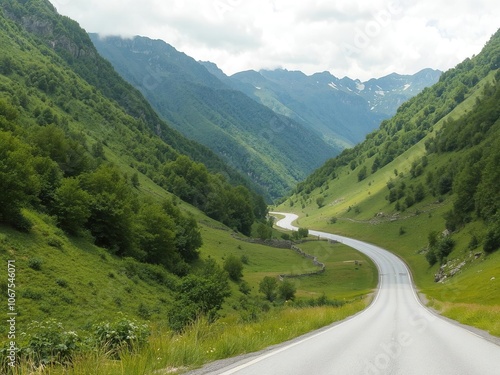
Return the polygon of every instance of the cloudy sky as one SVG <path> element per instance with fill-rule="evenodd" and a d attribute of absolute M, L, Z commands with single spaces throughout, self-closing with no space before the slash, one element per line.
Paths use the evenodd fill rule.
<path fill-rule="evenodd" d="M 301 70 L 307 74 L 328 70 L 337 77 L 347 76 L 364 80 L 396 72 L 403 74 L 412 74 L 426 67 L 445 70 L 454 66 L 464 59 L 478 53 L 490 37 L 500 26 L 500 0 L 242 0 L 50 0 L 60 13 L 77 21 L 88 31 L 102 34 L 127 36 L 140 35 L 163 40 L 196 59 L 213 61 L 228 75 L 245 70 L 284 68 L 291 70 Z"/>

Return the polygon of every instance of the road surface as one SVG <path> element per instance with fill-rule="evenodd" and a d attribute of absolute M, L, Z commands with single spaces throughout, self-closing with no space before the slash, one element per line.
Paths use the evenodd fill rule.
<path fill-rule="evenodd" d="M 378 293 L 370 306 L 359 314 L 338 324 L 284 344 L 271 350 L 226 361 L 215 362 L 191 374 L 251 375 L 383 375 L 500 375 L 500 346 L 438 316 L 423 306 L 415 293 L 408 268 L 397 256 L 379 247 L 356 240 L 327 233 L 310 230 L 309 234 L 339 241 L 364 253 L 374 261 L 379 270 L 379 282 Z M 285 214 L 285 218 L 276 223 L 279 227 L 296 230 L 292 223 L 298 217 L 293 214 Z"/>

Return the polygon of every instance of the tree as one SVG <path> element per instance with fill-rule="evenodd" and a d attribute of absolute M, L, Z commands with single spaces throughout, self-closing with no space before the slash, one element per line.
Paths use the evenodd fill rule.
<path fill-rule="evenodd" d="M 486 253 L 491 253 L 499 249 L 500 247 L 500 227 L 497 222 L 493 227 L 489 229 L 485 237 L 484 241 L 483 248 Z"/>
<path fill-rule="evenodd" d="M 271 302 L 275 300 L 277 295 L 276 288 L 277 290 L 277 282 L 276 278 L 268 276 L 265 276 L 259 284 L 259 292 L 263 293 L 265 297 L 265 298 Z"/>
<path fill-rule="evenodd" d="M 240 280 L 243 275 L 243 264 L 240 258 L 237 257 L 233 255 L 229 255 L 224 262 L 224 267 L 223 265 L 224 270 L 228 273 L 230 279 L 236 282 L 240 281 Z"/>
<path fill-rule="evenodd" d="M 122 173 L 115 166 L 109 165 L 102 165 L 94 172 L 85 174 L 80 177 L 82 188 L 92 196 L 91 215 L 87 223 L 87 227 L 95 238 L 97 245 L 102 246 L 114 252 L 118 255 L 132 256 L 136 258 L 140 258 L 145 254 L 137 253 L 137 245 L 134 241 L 135 228 L 134 223 L 134 215 L 138 205 L 137 200 L 130 187 L 127 183 Z"/>
<path fill-rule="evenodd" d="M 71 234 L 76 234 L 81 231 L 89 218 L 91 214 L 91 197 L 89 193 L 81 189 L 79 180 L 75 178 L 68 178 L 63 180 L 60 187 L 55 190 L 53 213 L 57 216 L 58 224 L 62 229 Z"/>
<path fill-rule="evenodd" d="M 357 177 L 358 175 L 358 182 L 362 181 L 363 180 L 367 177 L 367 168 L 365 164 L 359 171 Z"/>
<path fill-rule="evenodd" d="M 227 208 L 229 212 L 228 222 L 225 224 L 236 229 L 246 235 L 250 235 L 252 225 L 255 219 L 251 202 L 251 198 L 247 189 L 242 186 L 231 189 L 228 193 L 228 204 Z"/>
<path fill-rule="evenodd" d="M 168 318 L 169 326 L 176 331 L 180 331 L 193 322 L 200 316 L 206 316 L 209 321 L 214 321 L 217 317 L 217 313 L 221 308 L 224 301 L 231 293 L 228 281 L 228 275 L 212 258 L 205 262 L 203 269 L 200 274 L 192 274 L 183 278 L 177 289 L 177 295 L 168 313 Z"/>
<path fill-rule="evenodd" d="M 257 227 L 257 234 L 259 238 L 263 240 L 270 239 L 272 236 L 272 228 L 267 225 L 263 223 L 259 223 Z"/>
<path fill-rule="evenodd" d="M 199 258 L 199 254 L 198 249 L 202 246 L 202 237 L 197 223 L 194 217 L 183 215 L 180 209 L 169 200 L 163 202 L 162 206 L 164 210 L 174 221 L 176 226 L 175 235 L 175 246 L 182 259 L 187 262 L 191 262 Z"/>
<path fill-rule="evenodd" d="M 292 300 L 294 300 L 295 296 L 296 288 L 294 284 L 286 279 L 279 285 L 278 290 L 278 292 L 279 298 L 285 301 Z"/>
<path fill-rule="evenodd" d="M 40 182 L 33 166 L 33 157 L 28 146 L 9 133 L 0 131 L 0 221 L 14 225 L 21 224 L 20 229 L 27 230 L 26 221 L 21 214 L 21 209 L 36 198 L 40 190 Z"/>
<path fill-rule="evenodd" d="M 308 236 L 309 234 L 309 230 L 306 228 L 299 228 L 297 232 L 297 233 L 299 237 L 300 238 L 304 238 Z"/>
<path fill-rule="evenodd" d="M 316 202 L 318 206 L 318 208 L 322 208 L 324 205 L 325 198 L 321 196 L 316 199 Z"/>
<path fill-rule="evenodd" d="M 139 245 L 141 249 L 145 254 L 145 260 L 150 263 L 161 264 L 171 271 L 175 271 L 178 263 L 182 262 L 180 256 L 177 252 L 175 246 L 175 224 L 171 217 L 166 213 L 160 205 L 156 204 L 143 204 L 137 218 L 139 228 L 137 232 L 139 239 Z"/>
<path fill-rule="evenodd" d="M 140 185 L 140 183 L 137 172 L 136 172 L 132 175 L 131 180 L 132 185 L 134 188 L 138 188 Z"/>

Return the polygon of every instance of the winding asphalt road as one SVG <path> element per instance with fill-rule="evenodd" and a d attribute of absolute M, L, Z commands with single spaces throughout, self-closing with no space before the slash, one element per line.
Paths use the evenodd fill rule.
<path fill-rule="evenodd" d="M 220 361 L 193 372 L 193 374 L 244 375 L 359 375 L 500 375 L 500 346 L 431 312 L 420 303 L 413 286 L 409 270 L 399 258 L 386 250 L 360 241 L 327 233 L 310 230 L 309 234 L 339 241 L 364 253 L 374 261 L 379 270 L 379 287 L 375 299 L 366 310 L 340 323 L 269 350 L 252 355 L 239 357 L 228 361 Z M 286 217 L 275 223 L 282 228 L 296 230 L 292 223 L 298 218 L 293 214 L 282 214 Z"/>

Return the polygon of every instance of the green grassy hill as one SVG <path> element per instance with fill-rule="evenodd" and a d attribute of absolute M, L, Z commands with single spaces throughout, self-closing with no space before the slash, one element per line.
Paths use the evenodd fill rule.
<path fill-rule="evenodd" d="M 339 262 L 359 259 L 359 255 L 349 249 L 337 248 L 341 260 L 331 257 L 332 268 L 339 266 L 348 278 L 332 282 L 328 273 L 319 278 L 322 285 L 332 285 L 327 289 L 298 280 L 294 287 L 301 304 L 288 309 L 283 298 L 267 301 L 259 290 L 261 279 L 316 268 L 293 251 L 245 242 L 233 236 L 245 237 L 265 226 L 266 204 L 247 182 L 205 148 L 184 138 L 159 119 L 137 91 L 123 81 L 93 49 L 85 31 L 72 21 L 58 15 L 47 0 L 28 1 L 5 1 L 0 7 L 0 255 L 3 268 L 0 290 L 15 316 L 15 332 L 6 323 L 0 326 L 0 372 L 13 374 L 46 373 L 103 374 L 146 373 L 175 366 L 193 366 L 214 359 L 264 347 L 337 320 L 362 309 L 366 302 L 362 297 L 373 288 L 376 271 L 368 260 L 362 271 Z M 231 255 L 243 264 L 242 280 L 231 280 L 222 268 Z M 282 330 L 281 321 L 303 315 L 311 318 Z M 315 250 L 327 259 L 333 250 L 319 241 Z M 7 359 L 12 339 L 18 349 L 12 368 Z M 161 360 L 150 360 L 158 349 L 162 350 Z M 249 340 L 241 340 L 241 329 L 248 330 Z M 214 341 L 214 331 L 225 329 Z M 231 334 L 234 347 L 226 347 Z M 221 348 L 214 355 L 210 348 Z M 205 330 L 201 341 L 200 326 Z"/>
<path fill-rule="evenodd" d="M 500 336 L 500 288 L 498 284 L 500 273 L 500 232 L 498 187 L 500 183 L 498 171 L 499 160 L 500 114 L 498 107 L 500 91 L 500 33 L 497 32 L 478 56 L 468 59 L 443 75 L 438 83 L 401 106 L 394 118 L 382 122 L 381 129 L 370 134 L 364 142 L 329 161 L 298 186 L 294 194 L 280 204 L 279 209 L 300 214 L 300 226 L 338 233 L 376 243 L 402 256 L 411 268 L 418 288 L 431 300 L 431 304 L 450 317 L 488 330 Z"/>

